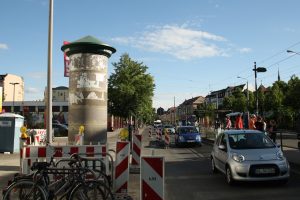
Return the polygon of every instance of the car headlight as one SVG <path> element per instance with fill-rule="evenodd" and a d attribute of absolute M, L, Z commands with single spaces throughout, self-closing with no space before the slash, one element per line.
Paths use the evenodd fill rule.
<path fill-rule="evenodd" d="M 232 154 L 232 159 L 236 161 L 237 162 L 241 162 L 245 161 L 245 157 L 242 155 L 235 153 Z"/>
<path fill-rule="evenodd" d="M 201 141 L 201 139 L 200 135 L 197 135 L 196 138 L 197 141 Z"/>
<path fill-rule="evenodd" d="M 283 160 L 284 158 L 284 156 L 282 152 L 280 151 L 279 150 L 276 154 L 276 158 L 279 160 Z"/>
<path fill-rule="evenodd" d="M 184 137 L 183 136 L 179 136 L 179 141 L 184 141 Z"/>

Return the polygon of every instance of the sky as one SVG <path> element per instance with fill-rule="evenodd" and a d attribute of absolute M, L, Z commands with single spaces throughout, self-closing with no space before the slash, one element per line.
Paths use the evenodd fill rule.
<path fill-rule="evenodd" d="M 52 86 L 68 86 L 68 78 L 64 76 L 63 54 L 61 47 L 64 41 L 74 41 L 89 35 L 93 36 L 114 47 L 118 51 L 109 58 L 108 74 L 115 72 L 112 63 L 116 63 L 124 53 L 128 53 L 133 60 L 141 62 L 148 67 L 148 72 L 154 77 L 155 87 L 153 102 L 153 107 L 167 109 L 173 106 L 177 106 L 187 99 L 198 96 L 206 96 L 212 91 L 224 89 L 229 86 L 244 84 L 248 81 L 251 89 L 255 81 L 253 69 L 255 61 L 258 67 L 265 67 L 267 72 L 258 74 L 257 81 L 259 85 L 270 86 L 277 80 L 279 70 L 281 80 L 287 82 L 293 74 L 300 77 L 300 55 L 287 53 L 288 49 L 300 53 L 300 1 L 294 0 L 164 0 L 54 0 Z M 42 100 L 47 83 L 48 26 L 49 8 L 49 0 L 0 0 L 0 74 L 10 73 L 23 77 L 25 84 L 25 100 Z"/>

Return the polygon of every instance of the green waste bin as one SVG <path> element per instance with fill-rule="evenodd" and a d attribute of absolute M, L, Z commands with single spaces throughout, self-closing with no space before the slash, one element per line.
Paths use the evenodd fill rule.
<path fill-rule="evenodd" d="M 0 114 L 0 152 L 8 152 L 12 153 L 21 151 L 20 150 L 19 141 L 21 134 L 20 128 L 23 126 L 24 122 L 24 117 L 20 115 L 12 113 L 4 113 Z"/>

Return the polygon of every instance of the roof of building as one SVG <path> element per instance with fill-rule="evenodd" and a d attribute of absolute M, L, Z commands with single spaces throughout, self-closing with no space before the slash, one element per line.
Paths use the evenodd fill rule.
<path fill-rule="evenodd" d="M 190 105 L 194 103 L 198 100 L 199 100 L 203 102 L 205 98 L 201 96 L 196 96 L 198 97 L 194 97 L 190 99 L 185 100 L 181 105 Z"/>
<path fill-rule="evenodd" d="M 52 89 L 55 90 L 68 90 L 68 87 L 64 86 L 59 86 L 55 88 Z"/>
<path fill-rule="evenodd" d="M 0 81 L 3 81 L 8 74 L 0 74 Z"/>

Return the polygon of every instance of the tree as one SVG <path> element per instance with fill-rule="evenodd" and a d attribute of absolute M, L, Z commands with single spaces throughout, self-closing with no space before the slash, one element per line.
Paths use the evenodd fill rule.
<path fill-rule="evenodd" d="M 113 64 L 115 72 L 110 75 L 108 82 L 108 88 L 109 110 L 112 114 L 120 117 L 129 118 L 130 116 L 134 116 L 147 121 L 153 119 L 152 99 L 154 92 L 155 85 L 154 82 L 154 78 L 149 74 L 147 72 L 148 67 L 142 63 L 140 63 L 131 59 L 128 54 L 123 54 L 120 58 L 119 62 Z"/>
<path fill-rule="evenodd" d="M 265 97 L 265 109 L 268 111 L 272 111 L 276 112 L 282 107 L 284 99 L 284 95 L 282 90 L 281 89 L 279 84 L 277 83 L 279 82 L 275 82 L 271 88 L 270 87 L 270 92 L 267 93 Z"/>
<path fill-rule="evenodd" d="M 286 105 L 291 107 L 294 111 L 299 111 L 300 109 L 300 100 L 299 102 L 300 96 L 300 79 L 294 75 L 293 75 L 289 81 L 288 82 L 288 87 L 286 97 Z"/>
<path fill-rule="evenodd" d="M 159 115 L 163 115 L 165 111 L 164 110 L 162 107 L 159 107 L 157 110 L 157 114 Z"/>
<path fill-rule="evenodd" d="M 235 112 L 245 112 L 247 109 L 247 99 L 245 95 L 242 91 L 241 89 L 237 88 L 233 93 L 233 94 L 229 96 L 224 98 L 223 104 L 223 108 L 234 111 Z"/>

